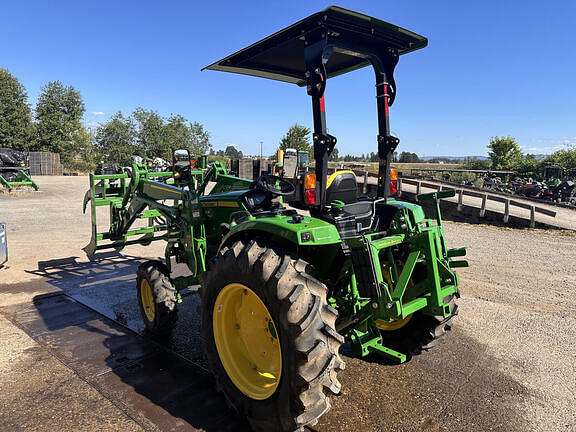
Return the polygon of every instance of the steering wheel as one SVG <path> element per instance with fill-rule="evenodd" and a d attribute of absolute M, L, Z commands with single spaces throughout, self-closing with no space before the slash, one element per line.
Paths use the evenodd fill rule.
<path fill-rule="evenodd" d="M 283 196 L 292 195 L 295 191 L 295 186 L 290 182 L 284 179 L 277 176 L 265 173 L 260 176 L 255 182 L 254 187 L 262 190 L 267 191 L 275 195 Z"/>

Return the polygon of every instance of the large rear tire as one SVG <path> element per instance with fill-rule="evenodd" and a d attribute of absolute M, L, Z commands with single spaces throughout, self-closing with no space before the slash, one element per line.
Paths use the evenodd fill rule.
<path fill-rule="evenodd" d="M 165 265 L 161 261 L 148 261 L 140 265 L 137 272 L 137 296 L 141 314 L 147 330 L 152 334 L 156 336 L 163 337 L 169 335 L 176 324 L 178 318 L 177 301 L 177 294 L 175 289 L 169 279 L 169 273 Z"/>
<path fill-rule="evenodd" d="M 310 275 L 311 267 L 302 260 L 296 260 L 276 250 L 251 241 L 247 243 L 237 242 L 229 248 L 223 248 L 213 260 L 205 275 L 202 290 L 201 326 L 205 354 L 218 386 L 232 406 L 248 418 L 255 432 L 295 431 L 316 423 L 321 416 L 330 409 L 329 395 L 340 393 L 340 384 L 336 376 L 338 371 L 345 368 L 338 349 L 345 339 L 335 331 L 336 310 L 329 306 L 326 299 L 327 287 Z M 250 333 L 243 330 L 250 323 Z M 263 337 L 269 338 L 270 342 L 263 341 Z"/>

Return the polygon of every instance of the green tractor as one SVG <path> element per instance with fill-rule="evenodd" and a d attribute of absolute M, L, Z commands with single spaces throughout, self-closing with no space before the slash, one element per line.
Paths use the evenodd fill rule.
<path fill-rule="evenodd" d="M 419 200 L 435 200 L 437 213 L 435 221 L 426 218 L 421 206 L 390 198 L 390 161 L 399 140 L 389 134 L 389 109 L 397 93 L 393 73 L 400 55 L 427 46 L 426 38 L 385 22 L 338 7 L 329 7 L 205 68 L 285 81 L 305 88 L 313 103 L 315 167 L 302 178 L 303 194 L 295 194 L 295 183 L 279 176 L 264 174 L 255 181 L 229 175 L 224 165 L 201 158 L 192 163 L 188 151 L 175 151 L 171 174 L 174 182 L 158 181 L 145 165 L 134 164 L 127 174 L 90 177 L 94 235 L 85 252 L 92 254 L 99 249 L 166 240 L 165 260 L 142 263 L 137 273 L 137 295 L 145 325 L 152 334 L 167 335 L 177 322 L 178 306 L 185 296 L 198 293 L 201 297 L 201 329 L 204 353 L 217 384 L 231 404 L 250 421 L 254 431 L 294 431 L 315 423 L 330 407 L 329 397 L 341 391 L 338 374 L 345 366 L 339 348 L 346 342 L 357 356 L 379 355 L 398 364 L 437 345 L 451 328 L 459 290 L 455 267 L 467 266 L 466 261 L 451 259 L 465 255 L 465 249 L 447 249 L 437 200 L 454 194 L 453 190 L 420 195 Z M 375 70 L 378 119 L 379 184 L 377 198 L 358 198 L 354 175 L 347 171 L 328 175 L 328 160 L 337 140 L 327 133 L 324 94 L 328 78 L 370 65 Z M 97 206 L 110 206 L 110 230 L 99 233 L 95 221 Z M 176 277 L 171 273 L 175 263 L 186 263 L 190 273 Z M 286 201 L 306 211 L 287 207 Z"/>

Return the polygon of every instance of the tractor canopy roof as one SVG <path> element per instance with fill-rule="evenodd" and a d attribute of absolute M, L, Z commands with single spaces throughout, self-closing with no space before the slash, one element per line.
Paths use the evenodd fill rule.
<path fill-rule="evenodd" d="M 399 55 L 425 47 L 428 41 L 425 37 L 375 18 L 336 6 L 331 6 L 300 21 L 227 57 L 208 66 L 203 69 L 231 72 L 278 80 L 297 84 L 301 86 L 306 84 L 306 68 L 305 47 L 324 38 L 332 45 L 342 48 L 330 56 L 325 66 L 328 77 L 336 76 L 369 65 L 367 59 L 361 55 L 364 48 L 376 45 L 393 50 Z"/>

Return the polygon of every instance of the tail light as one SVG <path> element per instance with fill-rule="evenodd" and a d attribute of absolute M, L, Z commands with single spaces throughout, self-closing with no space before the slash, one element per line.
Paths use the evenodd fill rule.
<path fill-rule="evenodd" d="M 305 191 L 304 193 L 304 197 L 306 204 L 311 205 L 316 205 L 316 174 L 306 174 L 304 182 L 304 187 Z"/>
<path fill-rule="evenodd" d="M 311 189 L 315 189 L 316 185 L 316 175 L 314 174 L 308 174 L 305 176 L 305 180 L 304 185 L 306 190 Z"/>
<path fill-rule="evenodd" d="M 391 168 L 390 173 L 390 186 L 389 190 L 391 195 L 393 195 L 397 193 L 398 189 L 398 173 L 397 169 L 393 168 Z"/>
<path fill-rule="evenodd" d="M 305 200 L 308 205 L 315 205 L 316 203 L 316 190 L 314 189 L 310 189 L 312 190 L 306 190 L 305 193 Z"/>

